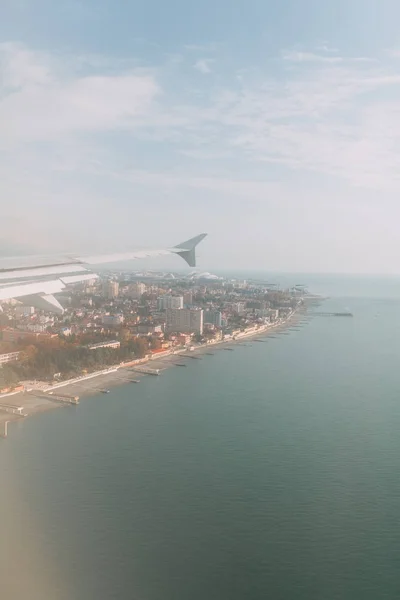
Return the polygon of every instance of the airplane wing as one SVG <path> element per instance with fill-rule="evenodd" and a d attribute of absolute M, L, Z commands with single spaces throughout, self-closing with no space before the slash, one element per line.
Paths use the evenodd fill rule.
<path fill-rule="evenodd" d="M 196 264 L 195 248 L 208 234 L 201 234 L 174 247 L 155 250 L 140 250 L 117 254 L 53 258 L 45 257 L 23 257 L 0 259 L 0 302 L 7 299 L 16 298 L 27 305 L 61 314 L 63 313 L 63 308 L 54 296 L 57 292 L 62 292 L 68 284 L 72 284 L 96 278 L 96 274 L 91 271 L 90 266 L 164 255 L 175 254 L 180 256 L 193 268 Z"/>

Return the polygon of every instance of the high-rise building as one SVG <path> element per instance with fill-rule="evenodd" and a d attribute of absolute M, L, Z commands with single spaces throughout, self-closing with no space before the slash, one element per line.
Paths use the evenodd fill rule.
<path fill-rule="evenodd" d="M 171 308 L 167 309 L 166 318 L 166 330 L 170 332 L 187 333 L 194 333 L 203 334 L 203 310 L 199 308 L 192 308 L 188 309 L 184 308 L 179 308 L 177 309 Z"/>
<path fill-rule="evenodd" d="M 119 291 L 119 286 L 118 282 L 110 280 L 108 280 L 104 282 L 103 287 L 103 296 L 108 299 L 114 299 L 118 297 Z"/>
<path fill-rule="evenodd" d="M 216 325 L 214 326 L 221 327 L 222 325 L 222 314 L 220 311 L 214 310 L 207 310 L 205 311 L 204 312 L 204 323 L 211 324 Z"/>
<path fill-rule="evenodd" d="M 192 305 L 193 303 L 193 293 L 190 289 L 183 294 L 183 303 L 185 306 L 188 305 Z"/>
<path fill-rule="evenodd" d="M 133 299 L 140 299 L 142 295 L 146 292 L 146 286 L 144 283 L 140 282 L 136 282 L 129 285 L 127 291 L 127 296 Z"/>
<path fill-rule="evenodd" d="M 160 310 L 175 309 L 179 309 L 183 308 L 183 297 L 181 296 L 164 295 L 157 299 L 157 308 L 160 312 Z"/>

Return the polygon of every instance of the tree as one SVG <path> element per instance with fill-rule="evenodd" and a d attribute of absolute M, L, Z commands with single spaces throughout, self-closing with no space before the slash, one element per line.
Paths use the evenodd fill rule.
<path fill-rule="evenodd" d="M 34 362 L 36 358 L 38 353 L 38 349 L 35 345 L 31 344 L 25 348 L 24 349 L 22 356 L 22 360 L 25 362 Z"/>
<path fill-rule="evenodd" d="M 145 357 L 149 350 L 148 343 L 144 338 L 142 338 L 136 337 L 132 342 L 132 348 L 134 353 L 138 358 L 142 358 Z"/>
<path fill-rule="evenodd" d="M 122 326 L 120 329 L 119 334 L 119 338 L 121 342 L 121 344 L 126 342 L 130 339 L 131 335 L 129 329 L 125 327 Z"/>
<path fill-rule="evenodd" d="M 6 364 L 0 367 L 0 390 L 4 388 L 11 387 L 15 386 L 18 382 L 19 378 L 17 374 L 12 367 Z"/>
<path fill-rule="evenodd" d="M 153 350 L 157 350 L 161 349 L 162 345 L 161 341 L 159 338 L 155 337 L 151 337 L 150 340 L 150 348 Z"/>

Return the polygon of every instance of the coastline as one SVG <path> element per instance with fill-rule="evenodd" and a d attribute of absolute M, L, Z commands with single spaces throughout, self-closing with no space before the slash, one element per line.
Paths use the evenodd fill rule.
<path fill-rule="evenodd" d="M 8 424 L 57 408 L 71 407 L 71 403 L 59 401 L 48 392 L 60 390 L 60 396 L 78 396 L 83 399 L 90 396 L 97 395 L 115 386 L 139 383 L 145 377 L 152 376 L 140 371 L 140 367 L 160 372 L 177 365 L 177 360 L 181 362 L 187 358 L 193 358 L 212 353 L 230 346 L 245 344 L 250 341 L 282 333 L 305 319 L 309 320 L 308 303 L 300 308 L 294 311 L 289 318 L 276 324 L 245 332 L 233 339 L 223 340 L 195 347 L 191 350 L 181 348 L 171 352 L 167 352 L 161 356 L 155 355 L 124 364 L 115 365 L 86 375 L 63 381 L 53 385 L 38 385 L 25 392 L 13 392 L 0 397 L 0 405 L 3 409 L 0 413 L 0 437 L 7 437 Z M 14 412 L 17 408 L 20 412 Z"/>

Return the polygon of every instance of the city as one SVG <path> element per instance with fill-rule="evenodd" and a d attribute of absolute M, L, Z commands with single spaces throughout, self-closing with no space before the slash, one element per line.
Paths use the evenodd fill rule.
<path fill-rule="evenodd" d="M 274 284 L 220 278 L 209 274 L 185 276 L 155 273 L 138 274 L 113 271 L 97 279 L 74 285 L 59 299 L 65 310 L 62 315 L 41 311 L 13 300 L 3 304 L 3 311 L 0 315 L 1 338 L 0 345 L 0 393 L 6 395 L 45 385 L 53 385 L 77 377 L 83 377 L 115 365 L 122 366 L 159 358 L 184 350 L 193 350 L 219 343 L 233 341 L 259 333 L 282 324 L 304 303 L 306 292 L 302 285 L 288 290 L 280 290 Z"/>

